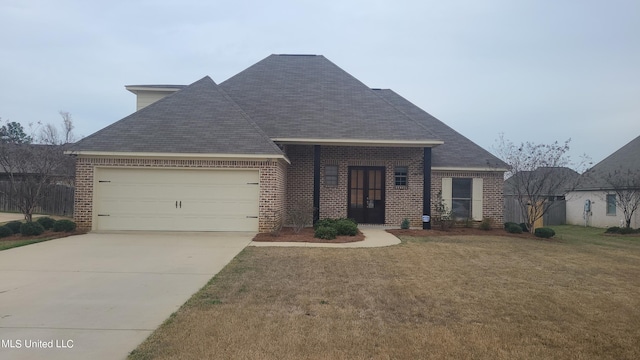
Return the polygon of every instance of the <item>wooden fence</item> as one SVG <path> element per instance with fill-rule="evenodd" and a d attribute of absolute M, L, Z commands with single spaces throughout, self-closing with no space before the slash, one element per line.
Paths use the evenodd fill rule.
<path fill-rule="evenodd" d="M 73 217 L 74 197 L 74 187 L 63 185 L 45 185 L 43 200 L 33 213 Z M 0 211 L 5 212 L 22 212 L 16 206 L 12 197 L 11 184 L 7 181 L 0 181 Z"/>
<path fill-rule="evenodd" d="M 566 200 L 555 200 L 547 212 L 543 217 L 543 226 L 562 225 L 566 224 Z M 521 223 L 525 221 L 519 204 L 517 198 L 510 196 L 504 196 L 504 222 L 510 222 Z"/>

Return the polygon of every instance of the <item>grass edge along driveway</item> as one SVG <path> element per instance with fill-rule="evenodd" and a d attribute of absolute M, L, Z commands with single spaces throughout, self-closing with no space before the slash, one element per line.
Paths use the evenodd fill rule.
<path fill-rule="evenodd" d="M 563 226 L 555 228 L 558 234 L 554 240 L 525 239 L 496 236 L 456 236 L 404 238 L 401 245 L 385 248 L 363 249 L 291 248 L 247 248 L 172 316 L 130 355 L 130 359 L 189 359 L 193 358 L 284 359 L 488 358 L 495 359 L 568 358 L 600 358 L 623 359 L 640 358 L 640 254 L 640 237 L 602 236 L 602 229 Z"/>

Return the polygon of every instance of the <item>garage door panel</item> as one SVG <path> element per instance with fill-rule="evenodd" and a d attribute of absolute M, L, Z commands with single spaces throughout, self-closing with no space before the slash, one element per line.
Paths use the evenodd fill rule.
<path fill-rule="evenodd" d="M 154 230 L 177 231 L 257 231 L 258 227 L 259 172 L 255 170 L 212 170 L 97 168 L 94 210 L 97 216 L 96 221 L 96 230 Z"/>

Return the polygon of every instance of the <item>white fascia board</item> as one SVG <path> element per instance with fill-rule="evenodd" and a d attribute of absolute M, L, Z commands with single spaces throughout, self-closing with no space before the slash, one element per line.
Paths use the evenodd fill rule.
<path fill-rule="evenodd" d="M 68 151 L 63 152 L 67 155 L 74 155 L 84 157 L 98 157 L 121 158 L 160 158 L 171 159 L 176 158 L 185 159 L 205 159 L 228 160 L 282 160 L 290 164 L 289 160 L 285 155 L 249 154 L 217 154 L 195 153 L 170 153 L 124 152 L 89 151 Z"/>
<path fill-rule="evenodd" d="M 433 147 L 443 144 L 444 142 L 440 140 L 396 140 L 352 139 L 331 139 L 297 138 L 273 138 L 272 141 L 283 144 L 308 145 L 322 145 L 345 146 L 365 146 L 388 147 Z"/>
<path fill-rule="evenodd" d="M 505 172 L 509 170 L 505 168 L 482 167 L 432 167 L 431 170 L 434 171 L 465 171 L 488 172 Z"/>
<path fill-rule="evenodd" d="M 182 89 L 180 88 L 172 88 L 174 87 L 168 88 L 170 87 L 164 88 L 153 87 L 135 86 L 125 86 L 125 89 L 135 94 L 139 91 L 163 92 L 176 92 L 180 90 Z"/>

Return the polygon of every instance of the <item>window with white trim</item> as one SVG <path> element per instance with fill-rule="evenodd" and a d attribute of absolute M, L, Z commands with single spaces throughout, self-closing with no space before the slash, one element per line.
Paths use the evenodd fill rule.
<path fill-rule="evenodd" d="M 616 214 L 616 195 L 614 194 L 607 194 L 606 197 L 606 215 L 610 215 L 615 216 Z"/>
<path fill-rule="evenodd" d="M 396 186 L 407 186 L 408 184 L 408 167 L 406 166 L 396 166 L 394 170 L 395 187 Z"/>

